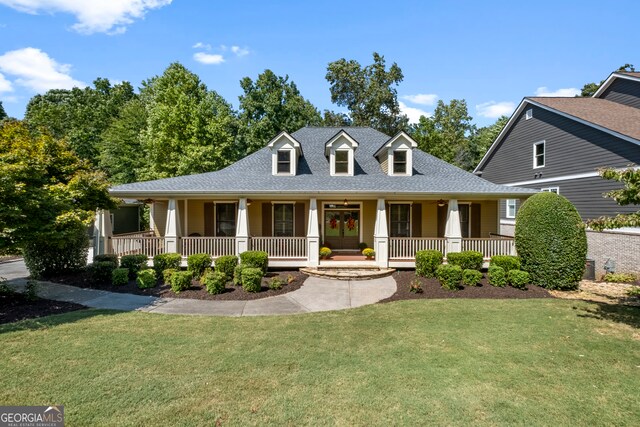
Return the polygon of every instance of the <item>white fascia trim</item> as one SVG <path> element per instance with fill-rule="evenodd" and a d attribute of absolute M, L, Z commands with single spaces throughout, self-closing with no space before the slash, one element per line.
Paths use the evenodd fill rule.
<path fill-rule="evenodd" d="M 555 182 L 559 182 L 578 179 L 596 177 L 600 176 L 598 171 L 589 172 L 577 174 L 560 176 L 556 177 L 545 178 L 523 181 L 502 184 L 500 185 L 510 186 L 531 185 L 533 184 Z M 617 168 L 615 170 L 619 171 L 623 171 L 630 168 Z M 637 166 L 630 169 L 639 170 L 640 166 Z"/>
<path fill-rule="evenodd" d="M 283 137 L 284 137 L 289 141 L 290 141 L 293 146 L 296 150 L 300 150 L 301 146 L 299 142 L 289 134 L 285 131 L 282 131 L 267 144 L 268 148 L 273 148 L 276 142 L 277 142 Z"/>
<path fill-rule="evenodd" d="M 592 98 L 599 98 L 606 89 L 618 78 L 630 80 L 640 82 L 640 78 L 623 74 L 617 72 L 613 72 L 598 89 L 592 96 Z"/>
<path fill-rule="evenodd" d="M 515 219 L 502 219 L 501 217 L 500 222 L 500 224 L 503 225 L 515 225 L 516 223 Z"/>
<path fill-rule="evenodd" d="M 395 141 L 401 137 L 403 137 L 409 142 L 412 149 L 418 146 L 417 142 L 412 138 L 404 131 L 399 131 L 396 135 L 392 137 L 386 142 L 383 145 L 374 155 L 374 157 L 378 157 L 384 150 L 385 148 L 387 149 L 391 147 Z"/>
<path fill-rule="evenodd" d="M 341 130 L 325 144 L 325 156 L 329 155 L 329 151 L 332 146 L 334 142 L 342 136 L 344 136 L 350 144 L 353 152 L 359 145 L 357 141 L 352 138 L 346 131 L 342 130 Z"/>

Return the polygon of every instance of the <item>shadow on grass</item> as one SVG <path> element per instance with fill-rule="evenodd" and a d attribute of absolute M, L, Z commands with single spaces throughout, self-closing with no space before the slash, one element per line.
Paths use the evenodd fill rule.
<path fill-rule="evenodd" d="M 29 330 L 33 331 L 53 327 L 64 324 L 80 321 L 98 316 L 115 315 L 127 313 L 123 311 L 98 309 L 87 309 L 85 310 L 79 310 L 66 313 L 53 315 L 30 319 L 27 319 L 11 323 L 4 324 L 0 324 L 0 334 L 12 332 Z"/>
<path fill-rule="evenodd" d="M 631 306 L 616 304 L 611 304 L 594 302 L 590 302 L 590 306 L 583 308 L 574 307 L 582 312 L 577 315 L 580 317 L 591 318 L 625 324 L 635 328 L 640 328 L 640 307 L 636 306 Z"/>

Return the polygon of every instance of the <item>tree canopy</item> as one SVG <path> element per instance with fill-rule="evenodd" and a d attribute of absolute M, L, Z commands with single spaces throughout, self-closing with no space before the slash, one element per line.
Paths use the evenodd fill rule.
<path fill-rule="evenodd" d="M 624 170 L 609 169 L 601 169 L 599 172 L 604 179 L 616 181 L 622 183 L 624 187 L 607 193 L 606 196 L 614 199 L 620 206 L 636 205 L 640 205 L 640 170 L 633 168 L 628 168 Z M 634 213 L 624 214 L 620 214 L 614 217 L 601 217 L 597 219 L 588 221 L 587 224 L 592 229 L 599 231 L 624 227 L 640 227 L 640 210 Z"/>
<path fill-rule="evenodd" d="M 288 76 L 280 77 L 267 68 L 255 81 L 248 77 L 244 78 L 239 82 L 245 94 L 240 96 L 239 133 L 241 145 L 240 150 L 240 155 L 247 155 L 266 145 L 270 139 L 282 131 L 292 132 L 304 126 L 320 125 L 322 121 L 321 115 L 311 102 L 302 97 L 295 83 L 289 80 Z"/>
<path fill-rule="evenodd" d="M 351 121 L 353 126 L 369 126 L 389 135 L 393 135 L 407 127 L 408 121 L 406 115 L 402 114 L 398 103 L 396 86 L 402 81 L 404 77 L 399 66 L 394 62 L 387 71 L 384 57 L 374 52 L 373 57 L 373 64 L 363 67 L 355 60 L 340 59 L 329 64 L 327 70 L 326 79 L 330 84 L 331 100 L 338 105 L 348 108 Z"/>
<path fill-rule="evenodd" d="M 4 109 L 2 102 L 1 100 L 0 103 L 0 121 L 4 120 L 4 119 L 8 118 L 8 116 Z"/>

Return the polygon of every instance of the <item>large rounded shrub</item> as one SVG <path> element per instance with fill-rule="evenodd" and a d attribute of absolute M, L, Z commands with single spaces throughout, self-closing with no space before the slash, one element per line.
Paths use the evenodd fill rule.
<path fill-rule="evenodd" d="M 576 289 L 584 271 L 587 249 L 587 242 L 585 228 L 580 216 L 575 208 L 566 198 L 551 192 L 543 192 L 530 197 L 521 207 L 516 218 L 515 241 L 516 249 L 521 261 L 521 268 L 530 274 L 531 283 L 550 289 L 556 289 L 565 290 Z"/>

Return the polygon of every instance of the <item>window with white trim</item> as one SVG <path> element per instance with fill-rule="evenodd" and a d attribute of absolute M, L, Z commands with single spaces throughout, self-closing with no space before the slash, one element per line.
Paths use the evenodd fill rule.
<path fill-rule="evenodd" d="M 236 234 L 236 216 L 237 208 L 236 203 L 216 203 L 215 206 L 216 236 L 223 237 L 234 237 Z"/>
<path fill-rule="evenodd" d="M 516 216 L 516 199 L 507 199 L 506 202 L 506 218 L 515 218 Z"/>
<path fill-rule="evenodd" d="M 532 118 L 533 116 L 533 110 L 531 109 L 527 109 L 525 113 L 525 120 L 528 120 Z"/>
<path fill-rule="evenodd" d="M 533 168 L 540 168 L 545 166 L 545 141 L 541 141 L 533 144 Z"/>
<path fill-rule="evenodd" d="M 559 187 L 549 187 L 545 188 L 541 188 L 541 191 L 546 192 L 552 192 L 558 194 L 559 194 Z"/>
<path fill-rule="evenodd" d="M 280 237 L 294 237 L 294 203 L 273 203 L 273 236 Z"/>
<path fill-rule="evenodd" d="M 394 204 L 396 203 L 390 205 L 390 237 L 411 237 L 411 204 Z"/>
<path fill-rule="evenodd" d="M 401 174 L 403 175 L 407 173 L 407 151 L 401 150 L 396 150 L 393 154 L 393 174 Z"/>
<path fill-rule="evenodd" d="M 292 150 L 277 150 L 277 174 L 291 174 L 291 158 Z"/>
<path fill-rule="evenodd" d="M 335 174 L 349 174 L 349 151 L 345 150 L 335 150 L 334 161 L 335 163 L 334 168 Z"/>

